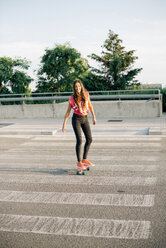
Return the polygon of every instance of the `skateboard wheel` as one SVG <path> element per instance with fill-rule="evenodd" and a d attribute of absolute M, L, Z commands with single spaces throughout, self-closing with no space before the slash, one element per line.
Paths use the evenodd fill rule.
<path fill-rule="evenodd" d="M 76 175 L 85 175 L 86 174 L 85 171 L 81 170 L 79 171 L 78 169 L 76 172 Z"/>
<path fill-rule="evenodd" d="M 90 171 L 90 167 L 87 167 L 87 171 Z"/>

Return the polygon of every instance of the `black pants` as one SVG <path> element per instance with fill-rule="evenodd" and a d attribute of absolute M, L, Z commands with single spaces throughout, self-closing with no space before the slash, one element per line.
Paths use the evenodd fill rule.
<path fill-rule="evenodd" d="M 92 142 L 92 138 L 91 131 L 89 123 L 87 116 L 87 115 L 85 116 L 81 115 L 73 114 L 72 121 L 73 130 L 74 130 L 76 138 L 76 154 L 78 162 L 82 161 L 81 160 L 81 150 L 82 140 L 81 129 L 83 130 L 86 140 L 84 147 L 83 159 L 87 159 L 88 152 L 91 144 Z"/>

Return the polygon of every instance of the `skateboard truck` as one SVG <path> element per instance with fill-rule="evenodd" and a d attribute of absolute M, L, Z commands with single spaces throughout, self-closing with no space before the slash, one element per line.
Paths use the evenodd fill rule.
<path fill-rule="evenodd" d="M 77 170 L 76 174 L 79 175 L 86 175 L 86 172 L 84 171 L 89 171 L 90 169 L 89 165 L 88 167 L 87 165 L 86 168 L 87 169 L 77 168 Z"/>

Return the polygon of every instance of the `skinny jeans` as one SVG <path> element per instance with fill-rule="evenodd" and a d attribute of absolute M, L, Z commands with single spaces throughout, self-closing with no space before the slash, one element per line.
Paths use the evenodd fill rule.
<path fill-rule="evenodd" d="M 84 146 L 83 159 L 87 159 L 89 149 L 92 142 L 92 138 L 90 126 L 87 116 L 88 115 L 81 115 L 73 114 L 72 120 L 72 124 L 73 128 L 76 138 L 76 145 L 75 150 L 76 148 L 76 154 L 78 162 L 82 161 L 81 160 L 81 152 L 82 138 L 81 129 L 85 135 L 86 141 Z"/>

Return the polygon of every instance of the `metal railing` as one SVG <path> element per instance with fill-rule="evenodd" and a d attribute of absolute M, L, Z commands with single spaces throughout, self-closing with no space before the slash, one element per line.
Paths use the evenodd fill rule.
<path fill-rule="evenodd" d="M 119 100 L 117 101 L 126 100 L 149 100 L 147 101 L 155 100 L 159 100 L 163 99 L 161 94 L 160 89 L 144 89 L 142 90 L 126 90 L 106 91 L 89 91 L 90 97 L 93 100 Z M 54 102 L 57 101 L 65 101 L 69 99 L 69 98 L 72 94 L 72 92 L 45 92 L 43 93 L 33 93 L 27 94 L 29 93 L 17 94 L 0 94 L 0 104 L 4 102 L 8 103 L 13 102 L 20 102 L 23 104 L 26 102 L 42 101 L 46 101 L 50 100 Z"/>

